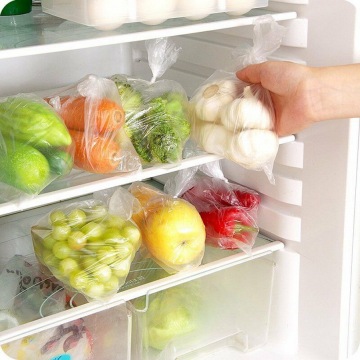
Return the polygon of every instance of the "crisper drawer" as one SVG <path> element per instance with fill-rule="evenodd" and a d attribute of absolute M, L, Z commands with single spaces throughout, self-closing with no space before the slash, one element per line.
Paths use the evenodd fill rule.
<path fill-rule="evenodd" d="M 194 1 L 190 0 L 113 0 L 42 0 L 42 7 L 43 11 L 52 15 L 86 25 L 95 27 L 102 30 L 110 30 L 115 29 L 126 23 L 141 22 L 150 25 L 156 25 L 172 18 L 184 17 L 190 20 L 198 20 L 215 13 L 225 12 L 231 15 L 242 15 L 254 8 L 264 7 L 268 5 L 268 0 L 198 0 Z"/>
<path fill-rule="evenodd" d="M 130 360 L 131 319 L 131 312 L 129 312 L 125 303 L 123 303 L 90 315 L 80 317 L 76 319 L 19 339 L 0 346 L 0 360 L 6 360 L 88 360 L 92 359 L 111 360 Z M 58 316 L 66 316 L 65 312 Z M 41 322 L 38 327 L 41 328 Z"/>
<path fill-rule="evenodd" d="M 274 262 L 266 258 L 259 258 L 197 279 L 168 289 L 150 293 L 131 302 L 133 309 L 133 319 L 132 360 L 173 360 L 238 358 L 242 354 L 262 346 L 267 342 L 268 323 L 273 280 Z"/>

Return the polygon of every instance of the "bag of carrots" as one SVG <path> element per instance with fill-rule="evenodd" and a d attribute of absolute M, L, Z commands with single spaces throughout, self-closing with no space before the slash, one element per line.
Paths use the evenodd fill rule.
<path fill-rule="evenodd" d="M 122 74 L 115 74 L 111 78 L 116 84 L 125 112 L 125 130 L 144 165 L 176 163 L 182 159 L 185 144 L 190 136 L 190 123 L 188 117 L 188 100 L 185 90 L 178 82 L 169 80 L 157 80 L 176 61 L 179 50 L 168 38 L 160 38 L 146 42 L 149 64 L 153 75 L 151 81 L 133 78 Z"/>
<path fill-rule="evenodd" d="M 74 167 L 89 172 L 101 174 L 136 171 L 141 169 L 141 161 L 124 130 L 125 114 L 115 83 L 111 80 L 93 75 L 89 75 L 78 83 L 50 96 L 45 99 L 54 107 L 63 120 L 72 138 L 74 147 Z"/>

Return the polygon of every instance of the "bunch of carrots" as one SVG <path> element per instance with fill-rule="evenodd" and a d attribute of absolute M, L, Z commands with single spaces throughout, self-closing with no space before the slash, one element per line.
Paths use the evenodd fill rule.
<path fill-rule="evenodd" d="M 125 122 L 125 113 L 122 106 L 108 98 L 94 99 L 81 96 L 62 96 L 60 99 L 60 108 L 59 113 L 68 129 L 73 141 L 74 151 L 74 163 L 76 167 L 90 172 L 103 174 L 112 172 L 117 168 L 121 160 L 121 149 L 119 144 L 116 139 L 118 132 Z"/>

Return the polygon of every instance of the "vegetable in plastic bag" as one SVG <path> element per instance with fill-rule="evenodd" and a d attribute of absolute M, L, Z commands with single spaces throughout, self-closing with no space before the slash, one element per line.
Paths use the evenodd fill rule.
<path fill-rule="evenodd" d="M 56 179 L 69 173 L 73 167 L 72 152 L 72 139 L 60 116 L 42 99 L 33 94 L 19 94 L 15 96 L 0 99 L 0 186 L 1 200 L 6 201 L 37 195 L 48 185 Z"/>
<path fill-rule="evenodd" d="M 192 129 L 191 134 L 192 139 L 205 151 L 222 156 L 239 164 L 245 168 L 253 170 L 263 170 L 267 176 L 270 182 L 274 183 L 272 171 L 274 161 L 277 154 L 279 143 L 275 128 L 275 119 L 273 106 L 270 93 L 259 84 L 247 84 L 237 79 L 234 73 L 219 69 L 196 90 L 190 101 Z M 263 16 L 256 21 L 254 31 L 254 45 L 247 54 L 238 57 L 238 62 L 243 66 L 254 63 L 265 61 L 267 56 L 276 50 L 280 45 L 284 32 L 284 28 L 276 23 L 271 16 Z"/>
<path fill-rule="evenodd" d="M 257 223 L 257 217 L 258 207 L 260 203 L 260 195 L 255 191 L 242 186 L 238 184 L 228 182 L 224 177 L 219 166 L 219 162 L 215 162 L 206 165 L 202 165 L 194 169 L 187 169 L 179 171 L 175 177 L 169 179 L 165 185 L 165 192 L 178 196 L 194 205 L 198 211 L 202 219 L 206 229 L 206 244 L 224 249 L 240 249 L 248 253 L 253 246 L 259 231 Z"/>
<path fill-rule="evenodd" d="M 40 262 L 47 267 L 56 278 L 60 280 L 68 287 L 83 294 L 89 300 L 106 298 L 116 293 L 125 281 L 132 261 L 141 243 L 141 237 L 139 229 L 131 220 L 110 212 L 107 206 L 103 201 L 94 199 L 75 203 L 66 206 L 60 207 L 48 214 L 32 227 L 31 231 L 35 253 Z"/>
<path fill-rule="evenodd" d="M 127 172 L 141 169 L 141 162 L 129 140 L 124 133 L 125 114 L 115 85 L 111 80 L 90 75 L 75 85 L 46 99 L 54 107 L 63 119 L 71 135 L 74 145 L 74 163 L 76 168 L 95 173 L 105 174 L 115 172 Z"/>
<path fill-rule="evenodd" d="M 135 182 L 129 188 L 130 193 L 138 200 L 141 206 L 139 211 L 133 213 L 132 219 L 138 226 L 142 235 L 143 246 L 142 251 L 145 256 L 150 256 L 169 273 L 186 270 L 200 265 L 204 254 L 205 246 L 205 228 L 200 216 L 195 207 L 185 200 L 175 198 L 147 184 L 139 182 Z"/>
<path fill-rule="evenodd" d="M 188 101 L 186 93 L 180 84 L 174 81 L 166 80 L 155 81 L 176 61 L 179 51 L 170 40 L 162 38 L 146 42 L 148 52 L 149 64 L 153 74 L 151 82 L 118 74 L 111 77 L 117 87 L 125 112 L 126 123 L 125 130 L 139 156 L 144 164 L 175 163 L 181 160 L 184 146 L 190 135 L 190 124 L 188 116 Z"/>
<path fill-rule="evenodd" d="M 202 300 L 201 292 L 196 283 L 193 282 L 184 284 L 149 295 L 148 300 L 144 297 L 136 299 L 134 303 L 140 314 L 144 311 L 142 322 L 142 336 L 145 347 L 150 347 L 159 350 L 163 350 L 172 342 L 179 342 L 186 336 L 190 336 L 196 332 L 200 327 L 200 315 L 202 308 Z"/>

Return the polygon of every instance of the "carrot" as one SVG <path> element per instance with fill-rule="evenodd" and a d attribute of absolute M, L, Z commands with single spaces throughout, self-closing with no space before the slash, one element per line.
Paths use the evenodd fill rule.
<path fill-rule="evenodd" d="M 118 130 L 122 127 L 125 121 L 125 113 L 122 107 L 114 101 L 108 98 L 104 98 L 96 100 L 92 100 L 82 96 L 73 97 L 69 96 L 61 96 L 60 101 L 61 107 L 59 113 L 68 129 L 81 131 L 85 131 L 86 121 L 92 130 L 93 126 L 94 126 L 95 131 L 100 134 L 104 134 Z M 86 109 L 89 115 L 84 114 Z M 86 107 L 86 101 L 88 101 L 88 107 Z M 44 100 L 50 101 L 50 98 Z"/>
<path fill-rule="evenodd" d="M 86 137 L 83 131 L 69 130 L 71 136 L 75 147 L 74 154 L 74 163 L 76 167 L 90 172 L 103 174 L 111 172 L 115 170 L 121 161 L 120 153 L 121 153 L 120 147 L 117 142 L 107 137 L 100 135 L 86 138 Z"/>

